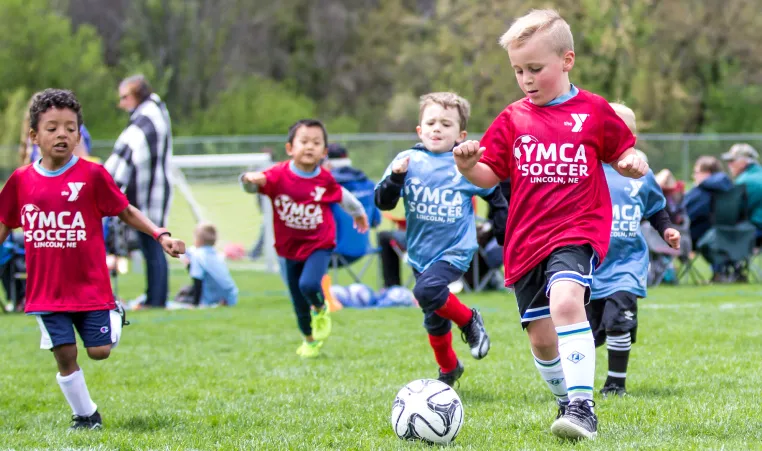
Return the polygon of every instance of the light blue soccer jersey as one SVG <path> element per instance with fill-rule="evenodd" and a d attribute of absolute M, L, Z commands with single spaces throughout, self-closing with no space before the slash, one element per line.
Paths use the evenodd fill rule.
<path fill-rule="evenodd" d="M 475 219 L 472 199 L 473 195 L 484 196 L 491 194 L 495 188 L 483 189 L 472 184 L 458 172 L 452 152 L 438 153 L 429 152 L 420 144 L 397 155 L 396 160 L 409 156 L 410 158 L 402 196 L 405 208 L 408 261 L 416 271 L 423 272 L 436 261 L 446 261 L 465 272 L 468 268 L 474 253 L 477 249 Z M 391 173 L 392 162 L 387 169 L 382 180 L 386 179 Z"/>
<path fill-rule="evenodd" d="M 603 165 L 612 201 L 613 215 L 610 245 L 608 252 L 602 264 L 594 275 L 591 299 L 600 299 L 619 291 L 625 291 L 645 298 L 646 292 L 649 258 L 647 245 L 640 227 L 641 221 L 654 215 L 665 207 L 666 201 L 652 171 L 639 179 L 631 179 L 620 175 L 611 165 Z"/>
<path fill-rule="evenodd" d="M 188 254 L 190 261 L 190 274 L 191 278 L 202 280 L 202 290 L 200 302 L 203 305 L 210 305 L 218 303 L 224 299 L 229 306 L 235 305 L 238 300 L 238 289 L 223 259 L 217 251 L 212 246 L 203 246 L 194 250 Z"/>

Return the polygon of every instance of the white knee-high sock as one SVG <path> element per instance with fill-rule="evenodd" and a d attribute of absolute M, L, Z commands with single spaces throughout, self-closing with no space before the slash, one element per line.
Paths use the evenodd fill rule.
<path fill-rule="evenodd" d="M 95 413 L 97 407 L 90 397 L 88 389 L 86 385 L 82 368 L 67 376 L 61 376 L 59 372 L 56 377 L 60 387 L 66 399 L 70 405 L 74 414 L 83 417 L 89 417 Z"/>
<path fill-rule="evenodd" d="M 546 382 L 550 390 L 555 396 L 558 402 L 563 404 L 569 402 L 564 371 L 562 366 L 560 356 L 552 360 L 543 360 L 533 355 L 534 359 L 535 365 L 544 381 Z"/>
<path fill-rule="evenodd" d="M 595 368 L 595 345 L 589 322 L 584 322 L 556 327 L 559 338 L 559 353 L 565 376 L 570 400 L 581 399 L 592 400 Z"/>

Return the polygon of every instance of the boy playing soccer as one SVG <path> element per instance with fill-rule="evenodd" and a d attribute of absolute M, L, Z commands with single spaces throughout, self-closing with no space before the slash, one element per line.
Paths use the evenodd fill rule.
<path fill-rule="evenodd" d="M 330 205 L 338 202 L 354 219 L 355 225 L 360 232 L 365 233 L 368 229 L 368 222 L 362 204 L 348 191 L 339 185 L 327 169 L 321 168 L 321 162 L 327 155 L 327 133 L 323 124 L 319 120 L 308 119 L 299 121 L 290 127 L 285 148 L 291 160 L 280 163 L 263 172 L 251 172 L 243 174 L 240 179 L 247 192 L 259 192 L 270 197 L 273 207 L 275 246 L 277 254 L 286 259 L 286 277 L 299 328 L 305 339 L 296 354 L 306 358 L 318 356 L 320 347 L 331 332 L 331 323 L 321 284 L 330 262 L 332 251 L 335 246 L 336 228 Z"/>
<path fill-rule="evenodd" d="M 507 228 L 509 236 L 505 251 L 505 284 L 514 286 L 522 324 L 527 331 L 536 366 L 559 402 L 559 415 L 550 429 L 556 436 L 571 438 L 593 438 L 597 432 L 597 418 L 594 413 L 593 388 L 595 361 L 594 338 L 583 306 L 589 298 L 593 271 L 608 250 L 612 210 L 602 163 L 608 163 L 624 177 L 639 178 L 648 172 L 648 164 L 635 153 L 633 135 L 604 99 L 570 84 L 568 74 L 575 62 L 573 38 L 568 24 L 553 10 L 534 10 L 513 23 L 499 41 L 507 51 L 519 85 L 526 97 L 509 105 L 496 119 L 479 142 L 469 140 L 453 150 L 460 173 L 477 186 L 488 187 L 510 177 L 512 193 Z"/>
<path fill-rule="evenodd" d="M 605 397 L 609 395 L 625 395 L 625 381 L 631 345 L 636 340 L 637 322 L 637 299 L 646 296 L 649 259 L 647 244 L 640 228 L 640 221 L 645 217 L 671 247 L 679 250 L 680 234 L 672 225 L 666 208 L 666 201 L 652 171 L 639 180 L 635 181 L 622 176 L 610 164 L 603 167 L 613 204 L 613 218 L 609 248 L 606 258 L 596 272 L 592 287 L 591 301 L 585 306 L 597 348 L 606 342 L 608 353 L 608 376 L 601 393 Z M 634 111 L 623 105 L 612 102 L 611 106 L 632 132 L 637 132 Z"/>
<path fill-rule="evenodd" d="M 176 258 L 184 252 L 184 242 L 171 238 L 167 229 L 159 228 L 128 202 L 104 167 L 72 155 L 80 139 L 79 130 L 83 120 L 80 105 L 71 91 L 48 89 L 35 96 L 30 109 L 30 138 L 41 150 L 41 159 L 15 170 L 0 193 L 0 242 L 4 241 L 12 229 L 21 227 L 24 234 L 28 275 L 25 313 L 36 316 L 42 333 L 41 349 L 51 349 L 58 365 L 57 380 L 73 411 L 72 429 L 94 429 L 102 427 L 101 417 L 89 394 L 82 371 L 77 363 L 77 348 L 73 327 L 77 330 L 91 359 L 100 360 L 108 358 L 112 348 L 118 344 L 124 320 L 124 310 L 115 304 L 108 273 L 102 230 L 102 217 L 118 216 L 123 222 L 157 239 L 168 254 Z"/>
<path fill-rule="evenodd" d="M 376 189 L 376 205 L 383 210 L 390 210 L 395 207 L 400 197 L 404 197 L 408 259 L 416 277 L 414 294 L 424 313 L 424 324 L 439 367 L 439 380 L 451 386 L 460 378 L 465 369 L 452 348 L 451 321 L 461 328 L 463 340 L 468 343 L 473 357 L 479 359 L 486 357 L 490 344 L 481 314 L 475 309 L 467 308 L 448 288 L 449 284 L 460 279 L 467 270 L 477 248 L 475 221 L 472 197 L 478 195 L 486 199 L 496 211 L 495 227 L 498 240 L 503 239 L 507 210 L 507 203 L 495 181 L 490 187 L 479 188 L 465 180 L 457 171 L 452 152 L 454 146 L 465 139 L 470 107 L 467 101 L 452 92 L 425 94 L 420 100 L 420 124 L 415 128 L 422 142 L 396 156 Z"/>

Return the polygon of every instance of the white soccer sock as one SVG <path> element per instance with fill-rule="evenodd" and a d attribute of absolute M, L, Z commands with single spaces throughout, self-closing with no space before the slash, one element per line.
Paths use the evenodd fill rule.
<path fill-rule="evenodd" d="M 570 400 L 579 399 L 592 400 L 595 368 L 595 344 L 589 321 L 556 327 L 559 338 L 559 350 L 561 362 L 565 376 Z"/>
<path fill-rule="evenodd" d="M 95 413 L 97 407 L 90 397 L 88 389 L 86 385 L 82 369 L 80 369 L 67 376 L 62 376 L 59 372 L 56 377 L 60 387 L 66 399 L 70 405 L 74 414 L 83 417 L 89 417 Z"/>
<path fill-rule="evenodd" d="M 559 357 L 549 361 L 540 359 L 535 355 L 534 358 L 535 365 L 543 379 L 547 383 L 550 390 L 555 396 L 558 402 L 563 403 L 568 403 L 569 401 L 564 371 Z"/>

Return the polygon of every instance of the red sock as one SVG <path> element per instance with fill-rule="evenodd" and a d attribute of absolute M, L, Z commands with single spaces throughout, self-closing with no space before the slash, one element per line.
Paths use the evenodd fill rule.
<path fill-rule="evenodd" d="M 449 330 L 447 334 L 439 336 L 429 335 L 429 341 L 432 348 L 434 350 L 435 358 L 440 367 L 443 372 L 449 372 L 455 369 L 457 365 L 457 358 L 452 345 L 452 334 Z"/>
<path fill-rule="evenodd" d="M 466 326 L 473 316 L 473 312 L 457 298 L 454 294 L 450 293 L 444 306 L 434 311 L 440 316 L 453 321 L 460 327 Z"/>

